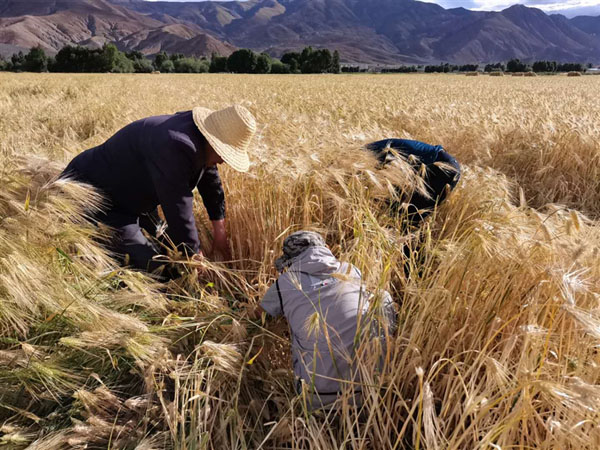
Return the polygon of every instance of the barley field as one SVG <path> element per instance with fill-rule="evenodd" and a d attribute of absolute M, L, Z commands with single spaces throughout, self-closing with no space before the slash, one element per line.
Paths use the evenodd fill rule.
<path fill-rule="evenodd" d="M 600 447 L 600 222 L 600 77 L 471 77 L 444 75 L 74 75 L 1 73 L 0 82 L 0 443 L 11 449 L 438 449 L 596 449 Z M 141 273 L 120 269 L 98 243 L 98 231 L 89 226 L 82 213 L 102 203 L 88 187 L 54 179 L 74 154 L 100 143 L 134 119 L 204 106 L 215 108 L 241 103 L 252 111 L 260 124 L 249 174 L 222 169 L 234 262 L 205 264 L 206 280 L 199 283 L 192 273 L 164 287 Z M 289 354 L 289 336 L 285 320 L 250 320 L 247 313 L 275 278 L 273 263 L 285 235 L 304 227 L 323 232 L 335 255 L 361 268 L 368 286 L 388 288 L 399 307 L 399 326 L 381 372 L 362 359 L 364 406 L 359 412 L 344 403 L 338 415 L 307 412 L 305 399 L 295 394 Z M 443 146 L 459 159 L 465 171 L 457 188 L 421 230 L 406 234 L 398 220 L 388 216 L 384 201 L 393 183 L 411 188 L 411 172 L 376 170 L 374 159 L 360 148 L 367 142 L 388 137 L 412 138 Z M 210 243 L 210 227 L 198 198 L 196 219 L 203 243 Z M 418 239 L 423 246 L 407 260 L 401 249 Z M 403 267 L 414 267 L 408 278 Z"/>

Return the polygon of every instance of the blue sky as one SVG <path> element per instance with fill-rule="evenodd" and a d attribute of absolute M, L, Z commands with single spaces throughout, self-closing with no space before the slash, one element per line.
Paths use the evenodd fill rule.
<path fill-rule="evenodd" d="M 516 1 L 504 0 L 421 0 L 437 3 L 446 8 L 463 7 L 475 10 L 483 10 L 490 11 L 501 10 L 516 3 L 524 4 L 526 6 L 539 8 L 548 13 L 560 13 L 570 17 L 577 15 L 600 15 L 600 0 L 518 0 Z M 170 1 L 187 1 L 185 0 L 167 0 Z M 156 0 L 146 0 L 150 2 Z"/>

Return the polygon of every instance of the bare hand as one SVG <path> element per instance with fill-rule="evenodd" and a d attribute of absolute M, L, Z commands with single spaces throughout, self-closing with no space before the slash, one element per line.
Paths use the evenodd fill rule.
<path fill-rule="evenodd" d="M 225 219 L 217 221 L 212 221 L 213 227 L 213 245 L 211 253 L 214 260 L 223 260 L 228 261 L 232 260 L 232 257 L 229 242 L 227 235 L 225 224 Z"/>
<path fill-rule="evenodd" d="M 213 242 L 213 246 L 211 252 L 212 256 L 215 261 L 231 261 L 232 257 L 228 241 L 224 242 Z"/>

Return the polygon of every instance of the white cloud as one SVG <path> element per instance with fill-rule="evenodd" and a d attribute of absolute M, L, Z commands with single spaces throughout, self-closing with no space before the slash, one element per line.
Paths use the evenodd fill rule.
<path fill-rule="evenodd" d="M 488 0 L 484 1 L 474 1 L 475 6 L 470 8 L 470 9 L 482 11 L 496 11 L 504 9 L 514 4 L 514 2 L 506 2 L 506 0 Z"/>
<path fill-rule="evenodd" d="M 498 11 L 509 7 L 517 3 L 523 4 L 529 7 L 533 7 L 541 9 L 548 12 L 560 11 L 572 9 L 590 8 L 597 7 L 600 9 L 600 0 L 528 0 L 524 1 L 496 0 L 444 0 L 434 1 L 430 1 L 437 3 L 446 8 L 464 7 L 469 9 L 481 11 Z"/>
<path fill-rule="evenodd" d="M 541 2 L 532 2 L 526 6 L 530 6 L 537 7 L 546 11 L 555 11 L 568 9 L 594 7 L 600 7 L 600 2 L 597 0 L 568 0 L 561 2 L 553 2 L 549 3 Z"/>

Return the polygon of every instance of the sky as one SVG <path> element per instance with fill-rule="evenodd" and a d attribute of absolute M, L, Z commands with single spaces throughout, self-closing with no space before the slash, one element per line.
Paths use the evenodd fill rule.
<path fill-rule="evenodd" d="M 550 14 L 555 13 L 565 14 L 568 17 L 573 17 L 577 15 L 592 15 L 596 16 L 600 15 L 600 0 L 503 0 L 420 0 L 438 4 L 446 8 L 462 7 L 473 10 L 496 11 L 504 9 L 516 3 L 541 9 Z M 190 1 L 188 0 L 166 0 L 169 1 Z M 145 0 L 148 1 L 157 1 L 155 0 Z"/>
<path fill-rule="evenodd" d="M 548 13 L 560 13 L 572 17 L 576 15 L 600 15 L 600 0 L 520 0 L 516 1 L 504 0 L 437 0 L 432 2 L 437 3 L 446 8 L 463 7 L 468 9 L 493 11 L 504 9 L 516 3 L 522 4 L 529 7 L 533 7 L 541 9 Z"/>

